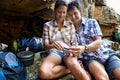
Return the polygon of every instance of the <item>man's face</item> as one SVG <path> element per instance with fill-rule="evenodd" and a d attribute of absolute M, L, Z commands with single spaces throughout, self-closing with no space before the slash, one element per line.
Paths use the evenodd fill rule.
<path fill-rule="evenodd" d="M 81 14 L 79 10 L 75 7 L 72 8 L 72 9 L 68 11 L 68 16 L 74 24 L 75 23 L 76 23 L 80 21 L 81 19 Z"/>

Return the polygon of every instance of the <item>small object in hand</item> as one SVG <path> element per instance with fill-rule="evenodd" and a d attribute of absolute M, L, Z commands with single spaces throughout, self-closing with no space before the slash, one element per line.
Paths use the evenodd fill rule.
<path fill-rule="evenodd" d="M 61 55 L 65 56 L 69 56 L 70 55 L 66 53 L 68 49 L 69 48 L 63 48 L 62 52 L 63 50 L 63 54 Z"/>

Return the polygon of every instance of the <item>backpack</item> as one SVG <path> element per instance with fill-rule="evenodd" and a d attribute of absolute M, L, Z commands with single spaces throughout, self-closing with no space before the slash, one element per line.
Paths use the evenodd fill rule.
<path fill-rule="evenodd" d="M 21 61 L 19 61 L 15 54 L 11 52 L 0 51 L 0 80 L 26 80 L 26 70 L 24 66 Z"/>

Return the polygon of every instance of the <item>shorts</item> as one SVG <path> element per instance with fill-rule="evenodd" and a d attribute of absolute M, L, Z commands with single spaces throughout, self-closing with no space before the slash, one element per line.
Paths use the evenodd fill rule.
<path fill-rule="evenodd" d="M 62 63 L 64 60 L 64 58 L 62 54 L 63 54 L 63 51 L 55 49 L 51 49 L 51 51 L 50 49 L 48 53 L 51 54 L 53 54 L 59 57 Z"/>
<path fill-rule="evenodd" d="M 105 67 L 108 74 L 110 78 L 110 80 L 114 80 L 113 75 L 112 77 L 112 73 L 115 69 L 120 68 L 120 59 L 115 55 L 114 55 L 109 58 L 108 59 L 105 64 Z"/>
<path fill-rule="evenodd" d="M 101 64 L 104 65 L 107 72 L 109 76 L 110 80 L 114 80 L 113 75 L 112 77 L 112 73 L 115 69 L 120 68 L 120 59 L 115 55 L 110 56 L 108 59 L 107 59 L 105 63 L 100 62 L 99 59 L 93 59 L 95 60 L 91 59 L 82 59 L 83 63 L 84 63 L 84 67 L 87 69 L 89 64 L 93 61 L 96 61 Z"/>

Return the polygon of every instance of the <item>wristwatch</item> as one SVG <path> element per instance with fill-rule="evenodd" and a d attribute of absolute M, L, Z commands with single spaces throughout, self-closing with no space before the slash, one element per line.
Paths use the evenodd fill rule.
<path fill-rule="evenodd" d="M 85 48 L 84 52 L 88 52 L 89 50 L 89 49 L 85 44 Z"/>

